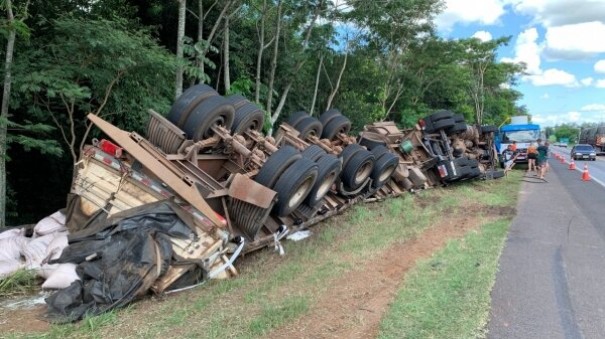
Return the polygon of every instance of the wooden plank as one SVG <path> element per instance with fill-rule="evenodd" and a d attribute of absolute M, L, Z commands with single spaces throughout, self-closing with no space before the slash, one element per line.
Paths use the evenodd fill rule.
<path fill-rule="evenodd" d="M 101 118 L 93 114 L 89 114 L 88 119 L 90 120 L 106 134 L 123 148 L 152 173 L 165 183 L 169 187 L 175 191 L 180 197 L 189 203 L 207 217 L 217 227 L 223 227 L 215 211 L 211 208 L 200 194 L 195 187 L 187 185 L 184 181 L 169 170 L 156 158 L 150 154 L 130 137 L 129 133 L 117 128 Z"/>

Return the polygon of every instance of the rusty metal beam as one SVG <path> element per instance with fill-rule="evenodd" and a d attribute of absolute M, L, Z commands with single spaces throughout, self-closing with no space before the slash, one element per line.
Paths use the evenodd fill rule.
<path fill-rule="evenodd" d="M 179 177 L 169 170 L 160 160 L 153 156 L 140 145 L 130 137 L 130 133 L 122 130 L 116 127 L 99 117 L 93 114 L 88 114 L 88 118 L 108 136 L 121 146 L 131 155 L 152 173 L 165 183 L 169 187 L 175 191 L 180 197 L 186 201 L 212 221 L 218 227 L 223 227 L 215 211 L 209 206 L 200 193 L 194 186 L 190 186 Z"/>

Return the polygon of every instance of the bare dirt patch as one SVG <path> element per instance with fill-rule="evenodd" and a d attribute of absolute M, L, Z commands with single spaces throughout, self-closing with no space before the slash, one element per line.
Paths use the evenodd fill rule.
<path fill-rule="evenodd" d="M 46 321 L 42 319 L 46 310 L 46 305 L 40 305 L 32 308 L 22 309 L 0 309 L 0 333 L 10 333 L 12 332 L 25 333 L 47 332 L 50 328 L 50 324 Z"/>
<path fill-rule="evenodd" d="M 402 282 L 407 271 L 414 266 L 418 259 L 426 258 L 444 246 L 449 239 L 461 237 L 470 230 L 477 228 L 482 221 L 476 214 L 469 214 L 462 217 L 451 218 L 433 226 L 414 239 L 403 243 L 399 243 L 384 251 L 358 269 L 330 282 L 328 290 L 320 296 L 306 315 L 289 324 L 269 333 L 267 337 L 276 338 L 289 338 L 302 336 L 316 338 L 369 338 L 377 335 L 381 318 L 388 308 Z"/>

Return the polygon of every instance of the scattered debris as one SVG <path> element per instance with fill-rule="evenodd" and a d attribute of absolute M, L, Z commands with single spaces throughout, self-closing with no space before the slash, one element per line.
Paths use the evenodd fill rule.
<path fill-rule="evenodd" d="M 198 286 L 209 279 L 225 279 L 238 275 L 234 265 L 239 255 L 272 246 L 280 255 L 286 254 L 281 242 L 285 239 L 299 241 L 312 235 L 309 227 L 362 201 L 375 201 L 457 181 L 503 177 L 504 172 L 495 170 L 497 158 L 493 144 L 493 126 L 473 126 L 466 124 L 463 117 L 448 111 L 436 112 L 419 121 L 413 129 L 400 130 L 392 121 L 367 125 L 358 137 L 350 135 L 351 122 L 336 109 L 328 110 L 317 119 L 303 112 L 294 114 L 278 128 L 275 137 L 262 135 L 264 113 L 252 103 L 239 97 L 222 97 L 206 84 L 189 88 L 176 102 L 166 118 L 152 110 L 146 138 L 136 133 L 124 131 L 94 115 L 89 115 L 89 120 L 109 138 L 94 141 L 80 155 L 66 209 L 40 221 L 34 228 L 32 238 L 25 237 L 22 230 L 11 230 L 1 233 L 0 269 L 5 260 L 26 259 L 16 266 L 35 268 L 46 281 L 44 287 L 60 289 L 47 298 L 49 320 L 66 323 L 122 306 L 148 293 L 166 293 Z"/>

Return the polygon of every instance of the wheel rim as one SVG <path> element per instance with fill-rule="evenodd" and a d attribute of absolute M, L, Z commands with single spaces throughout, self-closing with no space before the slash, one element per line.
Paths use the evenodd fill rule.
<path fill-rule="evenodd" d="M 308 137 L 311 136 L 316 137 L 319 135 L 315 132 L 318 132 L 314 129 L 311 129 L 310 131 L 306 133 L 307 138 Z"/>
<path fill-rule="evenodd" d="M 393 165 L 388 167 L 380 174 L 379 179 L 380 182 L 386 181 L 391 175 L 394 170 L 395 170 L 395 165 L 394 167 Z"/>
<path fill-rule="evenodd" d="M 371 162 L 367 161 L 363 165 L 360 169 L 356 174 L 355 177 L 355 184 L 358 185 L 362 183 L 370 174 L 372 170 L 372 166 L 373 167 Z"/>
<path fill-rule="evenodd" d="M 297 189 L 288 202 L 288 209 L 292 209 L 299 205 L 301 201 L 305 198 L 309 191 L 311 190 L 313 182 L 313 177 L 309 176 Z"/>
<path fill-rule="evenodd" d="M 317 191 L 315 196 L 316 200 L 319 200 L 324 197 L 332 185 L 336 177 L 336 173 L 335 172 L 331 172 L 322 182 Z"/>

